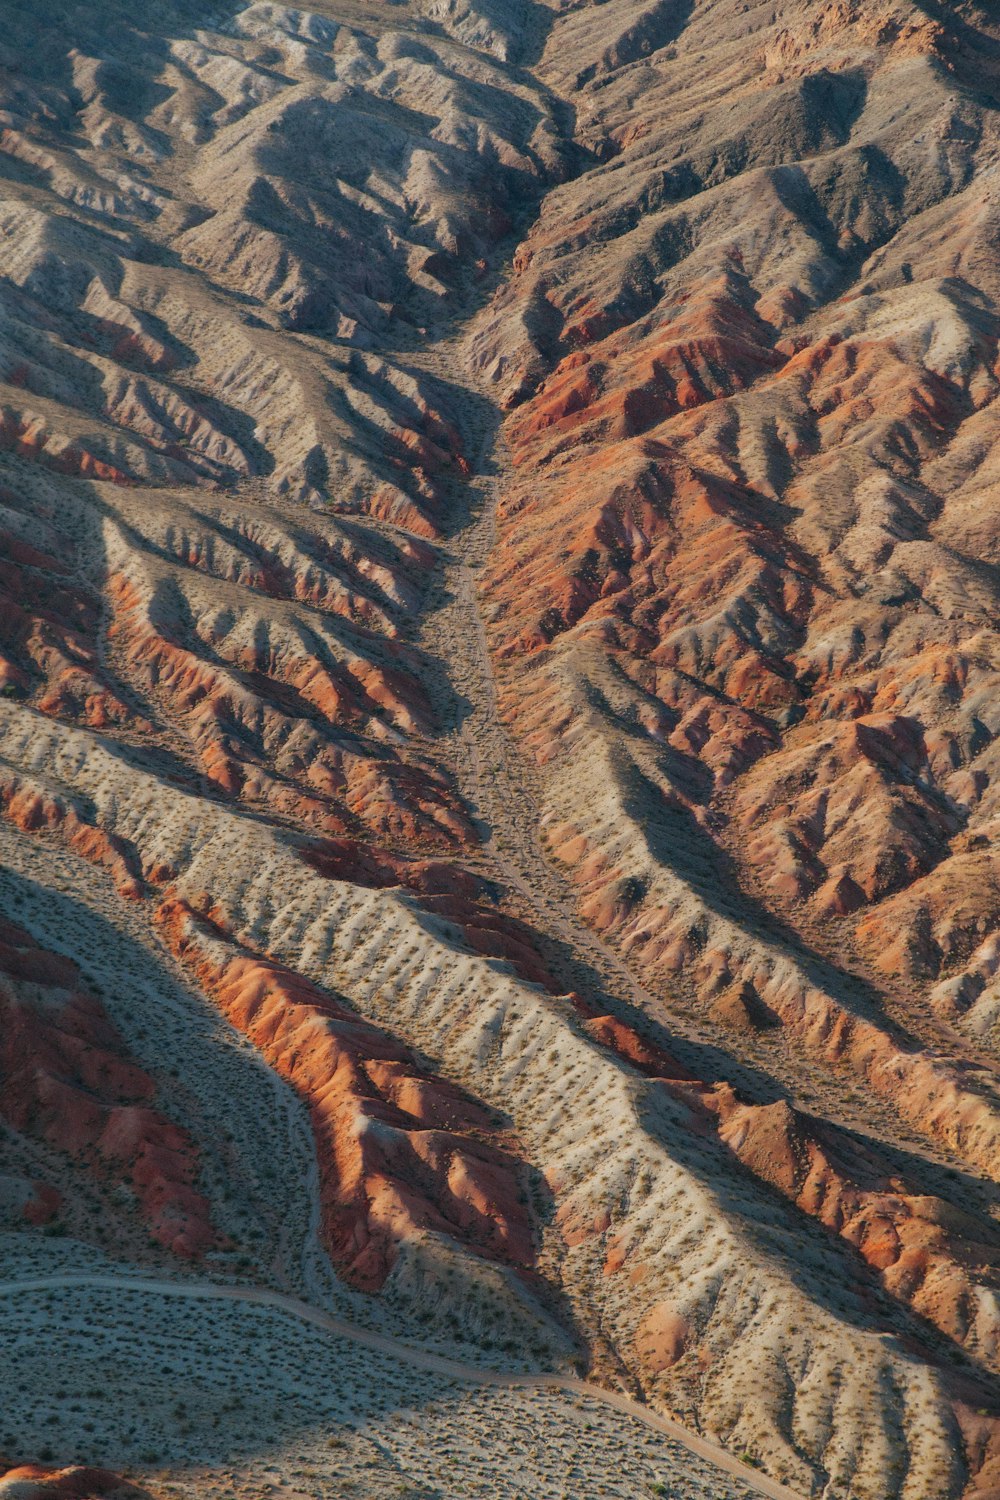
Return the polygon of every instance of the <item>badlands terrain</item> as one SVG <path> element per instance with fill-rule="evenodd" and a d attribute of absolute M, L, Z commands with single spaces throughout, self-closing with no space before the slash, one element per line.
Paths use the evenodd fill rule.
<path fill-rule="evenodd" d="M 237 0 L 6 0 L 0 54 L 0 1500 L 377 1497 L 993 1500 L 1000 1491 L 1000 520 L 1000 17 L 984 0 L 316 0 L 309 9 Z"/>

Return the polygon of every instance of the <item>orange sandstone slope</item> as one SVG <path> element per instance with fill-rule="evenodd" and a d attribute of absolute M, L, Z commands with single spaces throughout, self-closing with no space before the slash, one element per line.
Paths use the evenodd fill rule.
<path fill-rule="evenodd" d="M 143 1261 L 142 1225 L 182 1274 L 233 1274 L 325 1302 L 324 1256 L 363 1309 L 413 1340 L 426 1326 L 471 1356 L 578 1364 L 700 1427 L 805 1495 L 904 1500 L 1000 1494 L 1000 876 L 992 852 L 998 593 L 992 462 L 1000 383 L 996 206 L 1000 29 L 985 6 L 634 0 L 575 5 L 322 2 L 314 5 L 42 3 L 0 37 L 0 885 L 17 914 L 0 932 L 0 1208 L 18 1252 L 45 1259 L 44 1220 L 107 1250 L 93 1215 L 120 1213 L 113 1253 L 126 1266 Z M 112 1178 L 128 1165 L 136 1202 L 121 1207 Z M 237 1243 L 245 1194 L 263 1226 Z"/>
<path fill-rule="evenodd" d="M 571 56 L 579 133 L 601 163 L 548 197 L 477 339 L 477 358 L 506 406 L 511 469 L 502 486 L 497 549 L 484 584 L 505 711 L 543 772 L 547 845 L 579 888 L 582 911 L 642 972 L 704 1018 L 726 986 L 746 985 L 797 1043 L 777 1066 L 793 1089 L 799 1061 L 853 1073 L 913 1126 L 993 1168 L 956 1111 L 916 1081 L 929 1065 L 947 1090 L 965 1073 L 985 1114 L 995 1091 L 990 993 L 999 905 L 991 855 L 992 686 L 998 595 L 994 576 L 991 455 L 999 394 L 992 180 L 999 142 L 994 99 L 1000 32 L 975 6 L 794 6 L 785 9 L 700 6 L 674 16 L 676 36 L 655 35 L 624 6 L 557 20 L 538 72 L 564 88 Z M 878 1077 L 879 1058 L 900 1053 L 890 1076 Z"/>
<path fill-rule="evenodd" d="M 130 1183 L 136 1209 L 154 1242 L 185 1258 L 198 1257 L 219 1243 L 206 1197 L 197 1191 L 197 1166 L 191 1137 L 156 1108 L 156 1084 L 131 1059 L 97 999 L 81 991 L 79 971 L 70 959 L 45 951 L 21 928 L 3 920 L 0 933 L 0 1115 L 15 1134 L 9 1148 L 13 1154 L 20 1136 L 54 1147 L 59 1167 L 65 1158 L 103 1178 Z M 64 1206 L 59 1188 L 51 1181 L 38 1184 L 23 1213 L 30 1222 L 53 1217 Z M 110 1226 L 83 1218 L 84 1231 L 106 1241 Z"/>
<path fill-rule="evenodd" d="M 7 1496 L 14 1500 L 68 1500 L 149 1500 L 149 1492 L 110 1471 L 76 1466 L 57 1470 L 35 1464 L 25 1464 L 0 1471 L 0 1496 Z"/>

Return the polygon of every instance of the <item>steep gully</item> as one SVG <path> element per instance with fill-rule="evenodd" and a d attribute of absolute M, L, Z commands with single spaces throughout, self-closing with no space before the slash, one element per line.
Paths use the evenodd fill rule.
<path fill-rule="evenodd" d="M 496 544 L 496 506 L 508 469 L 492 402 L 474 388 L 455 385 L 455 371 L 469 371 L 465 333 L 411 358 L 423 371 L 449 382 L 448 397 L 472 446 L 469 477 L 453 481 L 455 509 L 467 518 L 444 547 L 439 607 L 430 610 L 421 630 L 421 644 L 443 663 L 443 677 L 464 702 L 450 737 L 450 765 L 468 803 L 477 811 L 483 842 L 483 871 L 498 877 L 510 893 L 518 915 L 530 923 L 551 966 L 594 1003 L 649 1010 L 654 1000 L 616 953 L 576 917 L 573 889 L 544 852 L 539 836 L 540 804 L 531 768 L 500 719 L 497 688 L 487 641 L 477 574 Z"/>

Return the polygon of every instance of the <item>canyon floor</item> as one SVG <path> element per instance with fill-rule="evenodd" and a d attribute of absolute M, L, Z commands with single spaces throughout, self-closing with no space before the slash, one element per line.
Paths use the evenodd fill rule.
<path fill-rule="evenodd" d="M 321 0 L 307 8 L 232 0 L 41 0 L 0 7 L 0 1139 L 0 1497 L 468 1497 L 673 1496 L 677 1500 L 1000 1500 L 1000 633 L 1000 22 L 972 0 Z"/>

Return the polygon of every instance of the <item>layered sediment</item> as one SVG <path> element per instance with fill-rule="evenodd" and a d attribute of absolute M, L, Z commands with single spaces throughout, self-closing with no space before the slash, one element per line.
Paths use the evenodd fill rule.
<path fill-rule="evenodd" d="M 307 1135 L 317 1177 L 302 1192 L 340 1282 L 487 1353 L 583 1367 L 704 1429 L 802 1494 L 924 1500 L 995 1493 L 999 1435 L 1000 883 L 993 851 L 998 596 L 993 457 L 1000 379 L 996 210 L 1000 29 L 977 6 L 818 3 L 369 4 L 152 6 L 80 5 L 12 19 L 0 59 L 0 812 L 18 849 L 43 848 L 90 921 L 117 911 L 202 1017 L 222 1061 L 246 1048 Z M 55 1225 L 97 1246 L 116 1172 L 132 1183 L 113 1220 L 124 1247 L 210 1274 L 237 1248 L 228 1229 L 235 1182 L 266 1177 L 213 1138 L 191 1052 L 151 1059 L 147 988 L 108 1000 L 28 904 L 0 933 L 1 1219 L 27 1238 Z M 252 1272 L 320 1300 L 319 1277 L 290 1227 L 255 1245 Z M 292 1177 L 291 1132 L 276 1132 L 272 1170 Z M 39 1495 L 64 1481 L 31 1471 Z"/>

